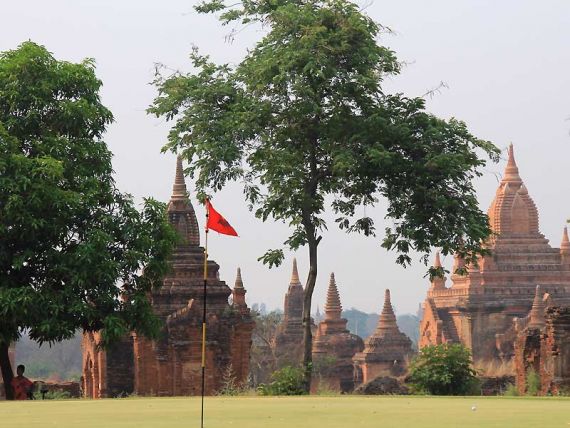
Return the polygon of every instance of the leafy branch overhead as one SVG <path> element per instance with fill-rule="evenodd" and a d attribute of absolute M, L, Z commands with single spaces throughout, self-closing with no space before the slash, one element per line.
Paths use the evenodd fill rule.
<path fill-rule="evenodd" d="M 463 122 L 455 119 L 443 120 L 425 111 L 424 99 L 385 93 L 382 88 L 383 79 L 400 73 L 400 65 L 394 52 L 376 42 L 382 28 L 351 3 L 343 0 L 303 1 L 246 1 L 233 5 L 220 0 L 201 3 L 195 10 L 204 13 L 219 12 L 222 23 L 262 23 L 267 32 L 238 65 L 216 64 L 195 49 L 191 53 L 193 71 L 166 77 L 157 74 L 155 83 L 160 93 L 148 111 L 174 121 L 165 150 L 181 152 L 189 162 L 188 173 L 196 178 L 198 189 L 203 192 L 217 192 L 229 181 L 242 180 L 246 198 L 261 220 L 271 218 L 289 223 L 292 232 L 285 244 L 292 250 L 319 240 L 327 226 L 323 214 L 331 209 L 341 229 L 373 236 L 376 232 L 374 219 L 357 214 L 357 207 L 374 205 L 381 196 L 389 201 L 386 216 L 391 225 L 384 230 L 382 246 L 396 252 L 398 264 L 409 265 L 412 250 L 424 254 L 424 263 L 432 247 L 440 247 L 443 254 L 458 253 L 470 261 L 471 256 L 482 253 L 481 244 L 490 233 L 486 215 L 479 211 L 472 182 L 485 164 L 483 154 L 497 160 L 498 150 L 489 142 L 474 137 Z M 270 265 L 279 264 L 283 256 L 282 250 L 271 250 L 261 258 Z"/>
<path fill-rule="evenodd" d="M 96 76 L 93 61 L 89 60 L 76 64 L 56 60 L 44 47 L 27 41 L 16 49 L 0 53 L 0 237 L 0 345 L 10 345 L 24 329 L 37 342 L 53 342 L 73 337 L 78 329 L 93 331 L 102 329 L 105 344 L 132 330 L 149 335 L 156 335 L 160 327 L 146 296 L 151 288 L 159 285 L 168 266 L 167 260 L 175 241 L 175 233 L 166 219 L 164 205 L 151 199 L 145 200 L 141 212 L 136 208 L 131 196 L 121 193 L 116 187 L 112 174 L 111 154 L 102 138 L 107 126 L 113 119 L 111 112 L 101 104 L 99 93 L 101 82 Z"/>

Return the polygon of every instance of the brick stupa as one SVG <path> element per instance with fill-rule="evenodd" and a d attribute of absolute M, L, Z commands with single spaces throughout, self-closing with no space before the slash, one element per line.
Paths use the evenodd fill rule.
<path fill-rule="evenodd" d="M 284 310 L 283 319 L 278 327 L 275 338 L 275 350 L 279 365 L 293 364 L 297 364 L 301 362 L 303 349 L 302 345 L 303 341 L 303 323 L 302 319 L 303 311 L 304 290 L 299 278 L 296 259 L 293 259 L 293 263 L 291 279 L 284 300 Z"/>
<path fill-rule="evenodd" d="M 491 251 L 491 255 L 481 258 L 478 267 L 470 266 L 466 275 L 452 274 L 449 288 L 442 279 L 433 280 L 424 303 L 424 312 L 420 327 L 419 347 L 442 343 L 461 343 L 471 349 L 475 361 L 510 360 L 513 354 L 513 344 L 515 337 L 512 321 L 514 317 L 524 319 L 532 308 L 537 283 L 561 305 L 570 305 L 570 243 L 565 230 L 560 249 L 550 247 L 548 240 L 540 233 L 538 211 L 520 176 L 512 145 L 508 148 L 508 160 L 504 174 L 488 212 L 490 224 L 494 234 L 485 245 Z M 465 264 L 456 257 L 453 271 Z"/>
<path fill-rule="evenodd" d="M 324 309 L 324 320 L 319 323 L 313 343 L 313 362 L 320 372 L 320 376 L 315 376 L 314 380 L 325 384 L 326 388 L 342 392 L 351 392 L 354 388 L 354 372 L 352 360 L 354 354 L 363 350 L 364 346 L 362 339 L 356 335 L 350 333 L 346 327 L 348 320 L 341 318 L 342 307 L 334 275 L 331 273 L 326 302 Z"/>
<path fill-rule="evenodd" d="M 171 257 L 171 270 L 164 279 L 162 287 L 152 291 L 150 297 L 154 311 L 164 325 L 161 340 L 152 341 L 134 334 L 106 351 L 98 349 L 99 333 L 85 334 L 83 342 L 83 388 L 85 396 L 93 398 L 109 397 L 133 393 L 146 396 L 200 395 L 201 363 L 204 248 L 200 246 L 198 222 L 185 185 L 181 159 L 178 158 L 172 196 L 168 205 L 168 219 L 181 237 Z M 232 291 L 219 277 L 219 265 L 208 259 L 207 305 L 206 394 L 213 395 L 222 385 L 222 378 L 230 366 L 237 383 L 247 381 L 252 330 L 254 325 L 245 302 L 245 291 L 239 270 L 233 294 L 233 305 L 227 301 Z"/>
<path fill-rule="evenodd" d="M 377 327 L 373 334 L 365 341 L 365 346 L 363 351 L 355 355 L 353 359 L 355 367 L 355 376 L 357 383 L 366 383 L 382 375 L 398 375 L 402 374 L 407 365 L 408 359 L 413 353 L 411 340 L 403 333 L 398 328 L 390 297 L 390 291 L 386 289 L 383 309 L 379 319 Z"/>

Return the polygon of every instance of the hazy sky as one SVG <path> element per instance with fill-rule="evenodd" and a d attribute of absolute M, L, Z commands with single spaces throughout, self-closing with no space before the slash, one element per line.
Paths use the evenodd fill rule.
<path fill-rule="evenodd" d="M 387 82 L 386 88 L 418 97 L 443 81 L 449 86 L 427 102 L 429 110 L 445 118 L 453 116 L 464 120 L 475 135 L 491 140 L 503 150 L 513 141 L 521 175 L 539 209 L 542 231 L 554 246 L 559 246 L 563 224 L 570 215 L 568 161 L 570 151 L 570 2 L 566 0 L 537 2 L 517 0 L 377 1 L 362 3 L 369 15 L 397 33 L 380 40 L 397 52 L 399 58 L 408 64 L 401 75 Z M 46 46 L 59 60 L 78 61 L 88 56 L 96 59 L 98 76 L 103 80 L 103 101 L 114 113 L 116 122 L 109 127 L 106 140 L 114 155 L 114 167 L 119 188 L 137 197 L 151 196 L 164 201 L 168 200 L 174 175 L 174 155 L 160 153 L 169 125 L 144 113 L 157 91 L 150 85 L 155 63 L 160 62 L 173 69 L 189 70 L 188 54 L 194 44 L 218 61 L 237 62 L 261 33 L 252 27 L 241 32 L 232 43 L 225 40 L 230 28 L 220 26 L 213 16 L 197 16 L 193 10 L 194 1 L 102 0 L 0 0 L 0 51 L 11 49 L 29 39 Z M 426 291 L 425 267 L 419 263 L 405 270 L 394 263 L 395 257 L 381 248 L 377 239 L 346 235 L 336 230 L 333 222 L 320 247 L 320 271 L 314 301 L 322 308 L 330 271 L 334 270 L 344 307 L 376 312 L 381 309 L 384 288 L 391 288 L 393 303 L 399 313 L 415 312 Z M 283 267 L 269 271 L 256 260 L 266 249 L 278 247 L 287 236 L 287 228 L 281 224 L 261 223 L 246 209 L 239 186 L 233 186 L 215 196 L 213 203 L 224 214 L 241 235 L 239 239 L 212 235 L 210 256 L 221 265 L 221 277 L 232 286 L 237 266 L 241 266 L 249 303 L 264 301 L 271 308 L 281 306 L 290 275 L 291 253 Z M 477 185 L 481 208 L 486 210 L 491 201 L 504 165 L 489 164 Z M 308 265 L 306 251 L 297 254 L 301 276 L 306 275 Z M 378 221 L 378 230 L 383 230 L 383 208 L 367 211 Z M 195 206 L 203 227 L 203 208 Z M 187 180 L 192 195 L 193 184 Z"/>

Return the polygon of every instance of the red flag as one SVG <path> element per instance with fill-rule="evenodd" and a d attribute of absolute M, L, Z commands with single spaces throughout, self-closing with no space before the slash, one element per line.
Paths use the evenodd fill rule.
<path fill-rule="evenodd" d="M 238 236 L 237 232 L 234 229 L 229 223 L 221 214 L 216 211 L 212 205 L 209 200 L 206 200 L 206 207 L 208 214 L 208 218 L 206 228 L 210 229 L 223 234 L 234 236 Z"/>

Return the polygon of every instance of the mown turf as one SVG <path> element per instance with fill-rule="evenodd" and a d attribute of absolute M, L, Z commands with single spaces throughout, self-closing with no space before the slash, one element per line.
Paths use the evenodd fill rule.
<path fill-rule="evenodd" d="M 266 397 L 206 398 L 206 428 L 240 427 L 249 428 L 389 428 L 499 427 L 503 428 L 550 427 L 570 427 L 570 399 L 558 398 L 485 398 L 479 397 L 457 398 L 423 397 L 369 397 L 350 396 L 346 397 Z M 0 427 L 113 428 L 117 427 L 158 428 L 199 427 L 199 398 L 130 398 L 129 399 L 9 402 L 0 402 Z"/>

